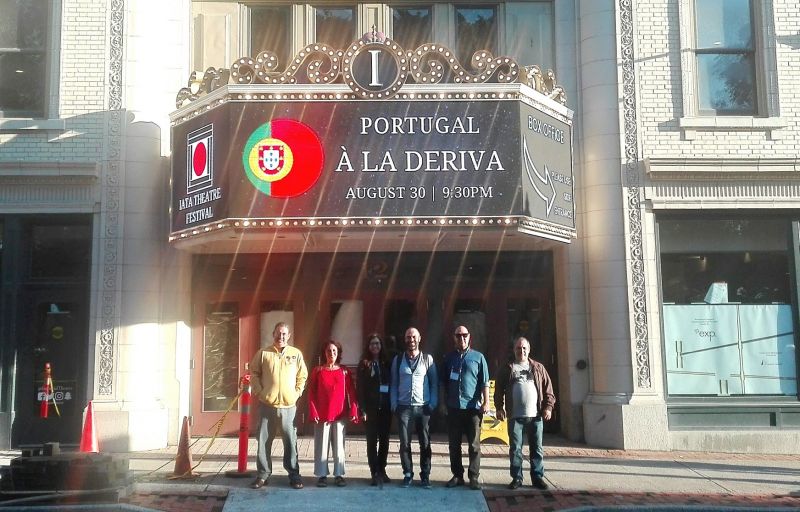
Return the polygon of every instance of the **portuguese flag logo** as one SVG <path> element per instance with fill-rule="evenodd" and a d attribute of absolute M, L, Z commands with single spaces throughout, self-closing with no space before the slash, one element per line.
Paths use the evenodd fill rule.
<path fill-rule="evenodd" d="M 304 193 L 312 187 L 320 177 L 324 160 L 323 148 L 317 135 L 310 127 L 298 121 L 286 119 L 276 119 L 258 127 L 248 138 L 242 156 L 243 167 L 250 182 L 261 192 L 271 197 L 282 198 L 294 197 Z"/>

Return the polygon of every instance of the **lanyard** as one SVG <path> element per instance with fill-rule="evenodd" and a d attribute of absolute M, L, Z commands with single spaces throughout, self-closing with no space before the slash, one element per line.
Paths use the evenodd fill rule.
<path fill-rule="evenodd" d="M 406 352 L 404 355 L 405 359 L 408 366 L 411 371 L 412 375 L 415 372 L 420 360 L 421 352 L 417 354 L 417 355 L 413 360 L 413 366 L 412 364 L 412 360 L 408 355 Z"/>

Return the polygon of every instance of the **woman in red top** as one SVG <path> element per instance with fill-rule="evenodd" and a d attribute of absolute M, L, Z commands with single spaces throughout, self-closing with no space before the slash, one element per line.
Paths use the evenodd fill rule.
<path fill-rule="evenodd" d="M 352 380 L 349 371 L 339 365 L 342 355 L 341 343 L 331 340 L 322 345 L 322 358 L 326 363 L 314 368 L 310 376 L 308 390 L 309 412 L 310 419 L 315 423 L 314 432 L 314 457 L 315 463 L 314 472 L 318 479 L 317 485 L 322 488 L 327 486 L 329 446 L 333 454 L 334 464 L 333 471 L 336 485 L 342 487 L 346 485 L 344 478 L 345 470 L 345 452 L 344 448 L 345 422 L 348 418 L 352 421 L 357 421 L 358 417 L 356 401 Z"/>

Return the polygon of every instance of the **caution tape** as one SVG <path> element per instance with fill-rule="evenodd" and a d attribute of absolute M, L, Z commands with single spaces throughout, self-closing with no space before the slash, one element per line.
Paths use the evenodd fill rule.
<path fill-rule="evenodd" d="M 215 440 L 216 440 L 222 428 L 224 421 L 227 416 L 238 402 L 243 392 L 243 389 L 239 391 L 236 397 L 232 399 L 228 407 L 225 411 L 222 416 L 212 427 L 216 427 L 209 443 L 205 451 L 196 464 L 191 468 L 190 472 L 197 468 L 203 461 L 203 460 L 208 453 Z"/>

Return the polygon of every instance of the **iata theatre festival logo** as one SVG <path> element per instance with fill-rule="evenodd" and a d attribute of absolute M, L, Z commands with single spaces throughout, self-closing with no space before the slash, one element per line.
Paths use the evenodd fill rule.
<path fill-rule="evenodd" d="M 187 136 L 187 194 L 189 194 L 209 188 L 213 185 L 213 125 L 209 125 L 191 132 Z"/>
<path fill-rule="evenodd" d="M 242 159 L 245 173 L 252 184 L 261 192 L 271 197 L 282 198 L 294 197 L 304 193 L 312 187 L 320 177 L 324 160 L 324 154 L 319 138 L 313 130 L 301 122 L 285 119 L 277 119 L 260 126 L 249 136 L 243 152 Z"/>

